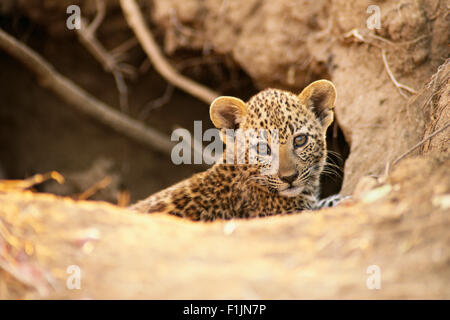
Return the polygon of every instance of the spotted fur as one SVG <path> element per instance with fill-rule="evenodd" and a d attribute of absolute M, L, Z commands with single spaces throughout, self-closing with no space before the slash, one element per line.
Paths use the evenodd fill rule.
<path fill-rule="evenodd" d="M 165 212 L 173 215 L 198 221 L 210 221 L 218 219 L 245 218 L 294 213 L 307 209 L 318 209 L 319 178 L 325 165 L 327 155 L 325 133 L 328 126 L 333 120 L 333 111 L 336 94 L 334 86 L 331 82 L 324 80 L 313 82 L 298 95 L 278 89 L 267 89 L 255 95 L 246 103 L 236 98 L 228 97 L 220 97 L 212 103 L 210 111 L 212 120 L 216 127 L 220 129 L 227 148 L 234 147 L 240 143 L 235 141 L 233 146 L 226 137 L 226 129 L 233 129 L 237 132 L 245 132 L 252 129 L 278 130 L 276 135 L 268 136 L 269 147 L 278 143 L 277 153 L 279 164 L 271 172 L 272 158 L 270 154 L 258 156 L 257 163 L 250 163 L 250 148 L 241 148 L 245 161 L 241 164 L 225 162 L 217 163 L 207 171 L 193 175 L 192 177 L 155 194 L 136 204 L 130 208 L 143 213 Z M 293 140 L 300 135 L 307 135 L 307 143 L 299 148 Z M 262 174 L 264 168 L 269 171 Z"/>
<path fill-rule="evenodd" d="M 320 200 L 316 202 L 315 206 L 314 207 L 315 210 L 324 208 L 333 207 L 337 205 L 343 201 L 352 198 L 349 196 L 345 196 L 338 194 L 336 194 Z"/>

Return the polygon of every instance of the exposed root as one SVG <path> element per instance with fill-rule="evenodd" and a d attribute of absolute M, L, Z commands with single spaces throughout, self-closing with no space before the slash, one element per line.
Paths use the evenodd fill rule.
<path fill-rule="evenodd" d="M 397 163 L 408 155 L 422 145 L 427 141 L 436 135 L 440 133 L 450 127 L 450 122 L 447 122 L 443 127 L 437 130 L 425 138 L 414 146 L 408 150 L 396 159 L 392 164 L 392 166 L 396 165 Z"/>
<path fill-rule="evenodd" d="M 163 95 L 163 96 L 148 102 L 142 109 L 140 116 L 141 119 L 146 119 L 151 111 L 155 109 L 157 109 L 163 106 L 168 103 L 171 99 L 173 94 L 174 88 L 174 86 L 170 83 L 168 83 L 167 87 Z"/>
<path fill-rule="evenodd" d="M 409 99 L 409 97 L 401 90 L 404 90 L 412 94 L 417 94 L 418 92 L 414 89 L 397 81 L 388 64 L 386 56 L 386 51 L 384 47 L 366 38 L 360 33 L 358 29 L 354 29 L 344 34 L 344 39 L 348 38 L 353 37 L 362 42 L 376 47 L 380 49 L 384 66 L 387 73 L 388 73 L 389 77 L 399 91 L 399 92 L 404 98 Z M 398 45 L 382 37 L 368 33 L 367 36 L 373 39 L 379 40 L 380 41 L 391 46 Z M 415 42 L 420 40 L 427 36 L 422 36 L 410 42 Z"/>
<path fill-rule="evenodd" d="M 390 68 L 386 58 L 385 49 L 383 49 L 381 50 L 383 62 L 386 70 L 391 80 L 398 89 L 400 94 L 404 97 L 408 99 L 409 97 L 403 93 L 401 89 L 405 90 L 413 94 L 417 94 L 418 92 L 410 87 L 406 85 L 402 84 L 397 81 Z"/>
<path fill-rule="evenodd" d="M 80 41 L 86 48 L 102 65 L 105 71 L 109 72 L 114 76 L 119 95 L 120 106 L 123 112 L 128 110 L 128 89 L 124 80 L 124 75 L 132 77 L 136 76 L 136 71 L 134 67 L 120 62 L 123 58 L 124 52 L 132 46 L 136 44 L 136 42 L 127 42 L 110 52 L 106 50 L 96 37 L 96 32 L 105 17 L 106 5 L 104 0 L 96 0 L 97 8 L 97 14 L 92 23 L 88 24 L 86 20 L 82 18 L 82 25 L 81 29 L 77 30 Z"/>
<path fill-rule="evenodd" d="M 47 87 L 73 107 L 93 117 L 117 131 L 160 152 L 170 155 L 173 144 L 167 136 L 152 128 L 147 127 L 142 123 L 133 119 L 103 103 L 85 91 L 70 80 L 57 72 L 51 65 L 38 54 L 22 43 L 9 35 L 0 29 L 0 47 L 14 57 L 20 61 L 39 77 L 42 84 Z"/>
<path fill-rule="evenodd" d="M 121 0 L 120 3 L 126 19 L 129 25 L 134 32 L 138 40 L 157 71 L 168 81 L 177 87 L 196 97 L 209 105 L 219 94 L 210 89 L 187 78 L 179 73 L 170 65 L 162 54 L 151 32 L 147 27 L 141 12 L 138 6 L 134 0 Z"/>

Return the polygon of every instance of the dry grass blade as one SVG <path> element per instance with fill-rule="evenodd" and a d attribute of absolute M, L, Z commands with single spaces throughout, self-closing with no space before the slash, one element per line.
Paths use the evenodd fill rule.
<path fill-rule="evenodd" d="M 48 173 L 42 174 L 37 174 L 29 178 L 22 180 L 0 180 L 0 191 L 11 191 L 24 190 L 32 187 L 45 181 L 50 180 L 54 180 L 61 184 L 64 183 L 64 177 L 56 171 L 53 171 Z"/>
<path fill-rule="evenodd" d="M 109 186 L 112 181 L 111 177 L 107 176 L 90 187 L 79 195 L 77 197 L 78 200 L 84 200 L 88 199 L 94 195 L 94 194 L 103 189 Z"/>

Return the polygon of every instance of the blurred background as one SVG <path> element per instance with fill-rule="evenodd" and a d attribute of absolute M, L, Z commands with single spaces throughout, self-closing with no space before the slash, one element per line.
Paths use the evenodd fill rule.
<path fill-rule="evenodd" d="M 93 187 L 88 198 L 116 203 L 125 194 L 131 197 L 120 204 L 133 202 L 202 170 L 206 166 L 192 165 L 173 165 L 169 156 L 122 135 L 92 118 L 81 113 L 44 87 L 23 64 L 0 50 L 0 179 L 22 179 L 36 174 L 56 170 L 67 179 L 63 185 L 50 180 L 36 187 L 36 191 L 49 192 L 76 198 Z M 176 128 L 183 127 L 193 132 L 194 120 L 203 120 L 203 131 L 211 127 L 208 104 L 173 86 L 155 70 L 127 24 L 118 1 L 61 1 L 5 0 L 0 5 L 0 27 L 44 57 L 57 71 L 100 100 L 131 118 L 138 120 L 168 136 Z M 332 61 L 319 61 L 308 53 L 303 36 L 307 30 L 300 32 L 294 38 L 292 30 L 285 36 L 282 29 L 275 31 L 278 36 L 268 40 L 277 43 L 287 41 L 298 48 L 291 52 L 266 52 L 260 40 L 261 32 L 250 33 L 257 27 L 249 17 L 261 10 L 261 1 L 138 1 L 148 26 L 169 63 L 181 74 L 223 95 L 231 95 L 246 100 L 262 88 L 275 87 L 298 92 L 311 81 L 330 77 L 328 70 Z M 89 23 L 104 9 L 103 17 L 95 34 L 96 39 L 109 53 L 118 47 L 122 55 L 119 62 L 132 67 L 131 72 L 123 74 L 126 93 L 121 93 L 114 76 L 80 39 L 76 30 L 67 30 L 67 7 L 72 4 L 79 5 L 84 19 Z M 342 169 L 349 149 L 338 123 L 330 127 L 328 136 L 331 161 L 338 165 L 337 175 L 324 176 L 324 196 L 340 191 L 343 175 Z M 328 22 L 314 12 L 326 12 L 326 2 L 294 11 L 287 1 L 268 8 L 280 17 L 286 15 L 316 32 Z M 249 22 L 249 28 L 239 21 Z"/>

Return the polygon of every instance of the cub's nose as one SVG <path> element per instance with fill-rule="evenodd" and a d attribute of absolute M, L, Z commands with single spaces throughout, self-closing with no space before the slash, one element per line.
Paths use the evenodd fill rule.
<path fill-rule="evenodd" d="M 281 180 L 287 183 L 292 184 L 298 177 L 298 173 L 295 173 L 295 174 L 287 176 L 279 176 Z"/>

